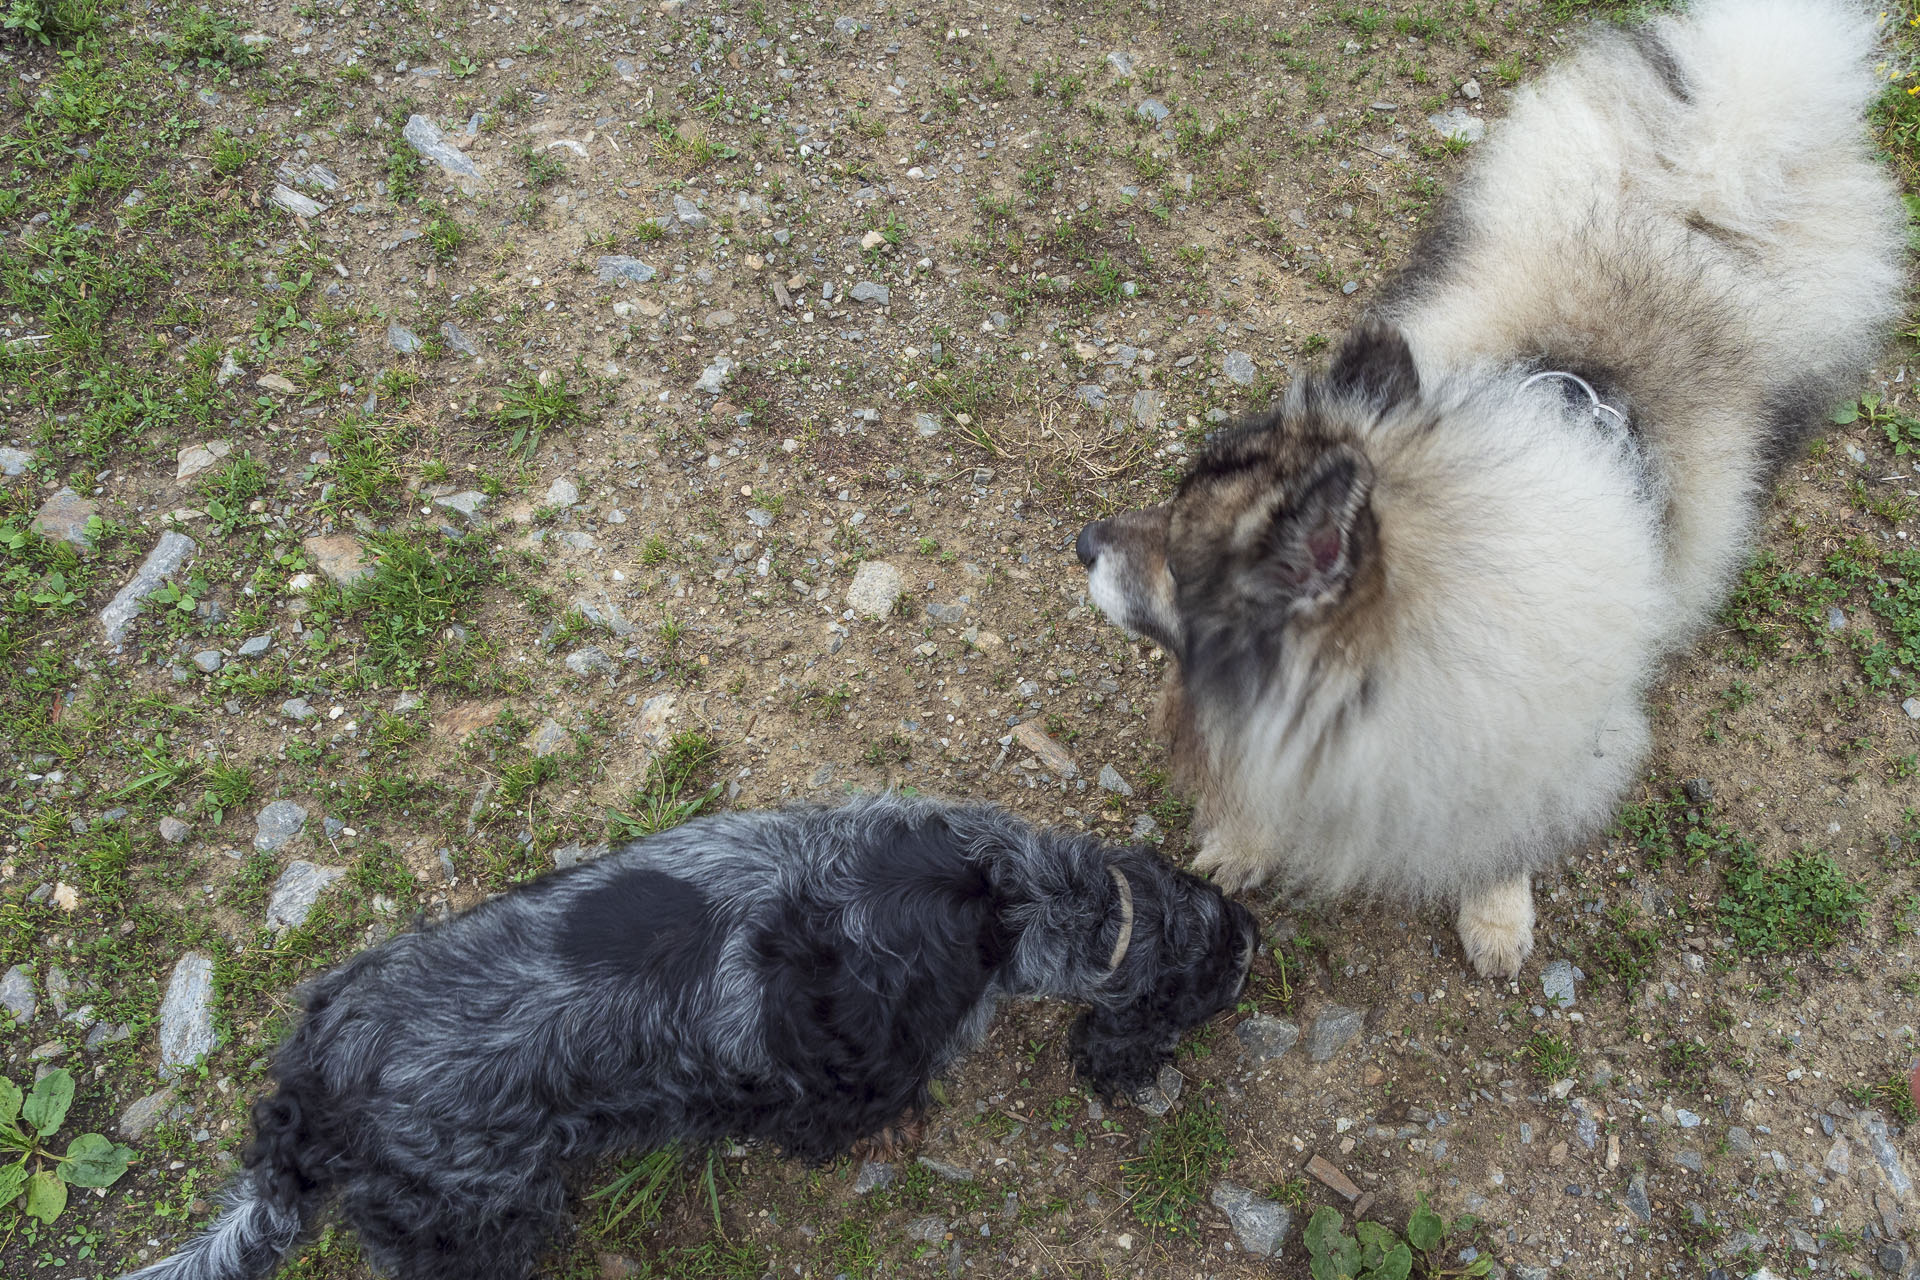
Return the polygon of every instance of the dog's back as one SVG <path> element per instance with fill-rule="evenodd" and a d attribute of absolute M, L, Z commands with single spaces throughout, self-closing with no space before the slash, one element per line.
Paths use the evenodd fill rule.
<path fill-rule="evenodd" d="M 1845 0 L 1708 0 L 1683 17 L 1593 33 L 1585 50 L 1518 91 L 1509 117 L 1495 126 L 1419 253 L 1376 312 L 1405 331 L 1424 377 L 1476 363 L 1522 360 L 1601 374 L 1625 395 L 1665 496 L 1669 571 L 1683 635 L 1712 607 L 1748 542 L 1758 490 L 1869 366 L 1902 302 L 1905 219 L 1891 181 L 1870 156 L 1861 112 L 1877 86 L 1867 64 L 1875 42 L 1873 18 Z"/>

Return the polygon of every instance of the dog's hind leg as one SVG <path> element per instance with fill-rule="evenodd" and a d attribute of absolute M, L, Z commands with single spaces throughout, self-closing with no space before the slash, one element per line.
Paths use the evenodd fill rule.
<path fill-rule="evenodd" d="M 1456 924 L 1468 960 L 1482 976 L 1516 977 L 1533 948 L 1534 911 L 1529 877 L 1524 875 L 1462 893 Z"/>

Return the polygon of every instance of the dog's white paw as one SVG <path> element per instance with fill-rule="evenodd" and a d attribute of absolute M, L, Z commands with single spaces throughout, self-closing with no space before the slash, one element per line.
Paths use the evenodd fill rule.
<path fill-rule="evenodd" d="M 1258 886 L 1268 878 L 1272 870 L 1269 859 L 1247 846 L 1231 842 L 1216 833 L 1210 833 L 1203 841 L 1193 865 L 1195 871 L 1208 877 L 1225 893 L 1231 895 Z"/>
<path fill-rule="evenodd" d="M 1477 972 L 1486 977 L 1516 977 L 1533 949 L 1534 914 L 1529 878 L 1523 876 L 1462 897 L 1456 925 L 1467 957 Z"/>

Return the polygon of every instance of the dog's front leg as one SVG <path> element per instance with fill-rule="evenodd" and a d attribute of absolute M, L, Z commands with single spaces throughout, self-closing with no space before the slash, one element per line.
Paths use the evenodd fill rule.
<path fill-rule="evenodd" d="M 1533 948 L 1534 911 L 1529 877 L 1524 875 L 1462 893 L 1456 925 L 1468 960 L 1482 976 L 1516 977 Z"/>

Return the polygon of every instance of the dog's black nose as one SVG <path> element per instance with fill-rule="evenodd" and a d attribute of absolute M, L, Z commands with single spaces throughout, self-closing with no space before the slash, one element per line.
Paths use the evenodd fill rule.
<path fill-rule="evenodd" d="M 1084 567 L 1091 568 L 1100 554 L 1100 545 L 1107 522 L 1102 520 L 1091 522 L 1082 529 L 1075 542 L 1076 555 Z"/>

